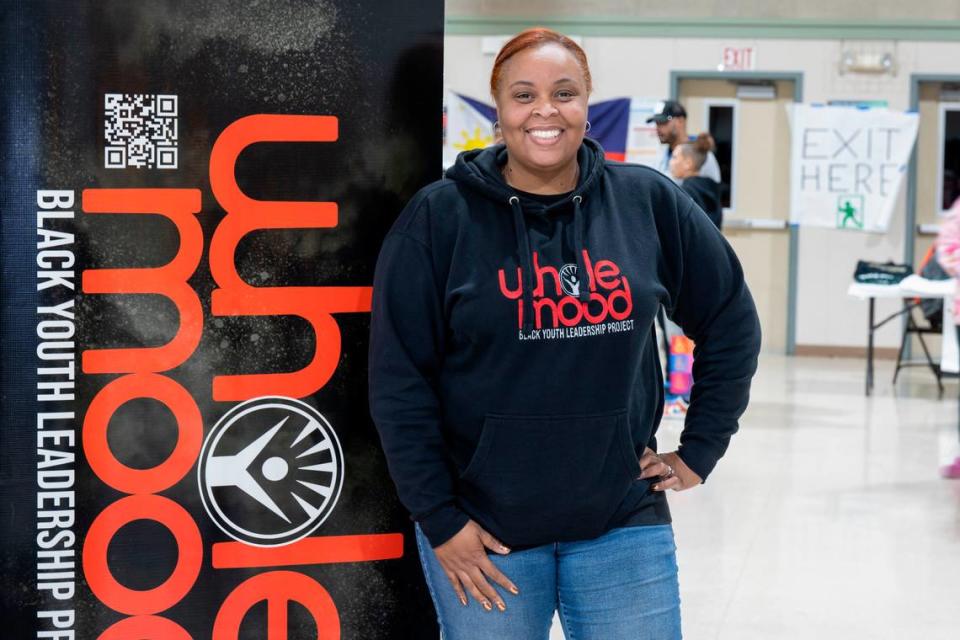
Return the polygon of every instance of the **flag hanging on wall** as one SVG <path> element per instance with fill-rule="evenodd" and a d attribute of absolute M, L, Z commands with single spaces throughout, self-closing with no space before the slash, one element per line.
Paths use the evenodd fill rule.
<path fill-rule="evenodd" d="M 590 105 L 588 111 L 588 121 L 592 124 L 587 135 L 601 144 L 608 159 L 622 161 L 626 160 L 627 137 L 631 98 L 621 98 L 600 102 Z"/>
<path fill-rule="evenodd" d="M 494 124 L 496 120 L 496 112 L 495 108 L 473 99 L 454 92 L 448 92 L 446 104 L 446 122 L 443 153 L 443 169 L 448 168 L 454 164 L 457 155 L 461 152 L 473 149 L 486 147 L 495 143 Z"/>
<path fill-rule="evenodd" d="M 495 143 L 496 137 L 493 126 L 497 118 L 495 108 L 482 102 L 455 92 L 447 92 L 443 162 L 444 170 L 454 163 L 457 155 L 463 151 L 489 146 Z M 589 105 L 588 116 L 591 126 L 587 135 L 601 144 L 609 160 L 625 161 L 627 154 L 627 144 L 632 98 L 618 98 Z"/>

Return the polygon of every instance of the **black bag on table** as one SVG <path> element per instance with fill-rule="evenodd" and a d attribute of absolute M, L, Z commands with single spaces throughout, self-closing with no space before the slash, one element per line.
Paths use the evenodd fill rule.
<path fill-rule="evenodd" d="M 912 267 L 906 264 L 899 264 L 891 262 L 882 263 L 859 260 L 857 263 L 854 275 L 854 281 L 865 284 L 890 285 L 896 285 L 905 278 L 913 273 Z"/>

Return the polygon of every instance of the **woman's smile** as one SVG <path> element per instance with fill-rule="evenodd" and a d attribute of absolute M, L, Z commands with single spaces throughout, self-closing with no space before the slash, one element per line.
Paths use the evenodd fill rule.
<path fill-rule="evenodd" d="M 559 142 L 560 137 L 563 133 L 563 129 L 558 127 L 537 127 L 525 129 L 528 136 L 533 140 L 535 144 L 543 146 L 551 146 Z"/>

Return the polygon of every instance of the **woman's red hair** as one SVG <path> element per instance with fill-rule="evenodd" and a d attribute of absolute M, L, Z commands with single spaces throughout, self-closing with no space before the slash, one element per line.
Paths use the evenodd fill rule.
<path fill-rule="evenodd" d="M 502 74 L 502 68 L 504 63 L 516 54 L 524 50 L 552 43 L 558 44 L 572 53 L 577 60 L 582 70 L 588 94 L 592 91 L 592 80 L 586 55 L 582 48 L 570 38 L 560 33 L 545 27 L 534 27 L 521 32 L 508 41 L 500 50 L 495 60 L 491 74 L 490 82 L 491 94 L 495 97 Z"/>

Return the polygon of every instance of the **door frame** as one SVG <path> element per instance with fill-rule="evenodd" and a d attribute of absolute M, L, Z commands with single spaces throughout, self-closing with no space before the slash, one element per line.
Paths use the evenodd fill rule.
<path fill-rule="evenodd" d="M 913 265 L 915 258 L 917 206 L 918 190 L 918 139 L 913 146 L 909 160 L 907 184 L 904 259 L 905 264 Z M 915 73 L 910 75 L 910 111 L 919 112 L 919 96 L 921 83 L 934 82 L 960 84 L 960 74 L 931 74 Z"/>
<path fill-rule="evenodd" d="M 711 79 L 730 80 L 773 81 L 792 81 L 794 85 L 794 103 L 801 103 L 803 99 L 803 72 L 728 71 L 670 71 L 670 99 L 678 100 L 681 80 L 707 80 Z M 788 222 L 789 237 L 788 268 L 786 351 L 787 355 L 794 355 L 796 350 L 796 322 L 798 279 L 798 257 L 799 239 L 798 226 Z"/>
<path fill-rule="evenodd" d="M 706 98 L 703 103 L 706 114 L 707 127 L 709 124 L 710 109 L 714 106 L 725 107 L 733 107 L 733 123 L 732 123 L 734 139 L 740 133 L 740 110 L 737 98 Z M 731 184 L 730 197 L 730 207 L 722 209 L 724 216 L 736 213 L 736 191 L 735 184 Z M 731 174 L 736 178 L 739 174 L 737 157 L 735 153 L 731 160 Z"/>

